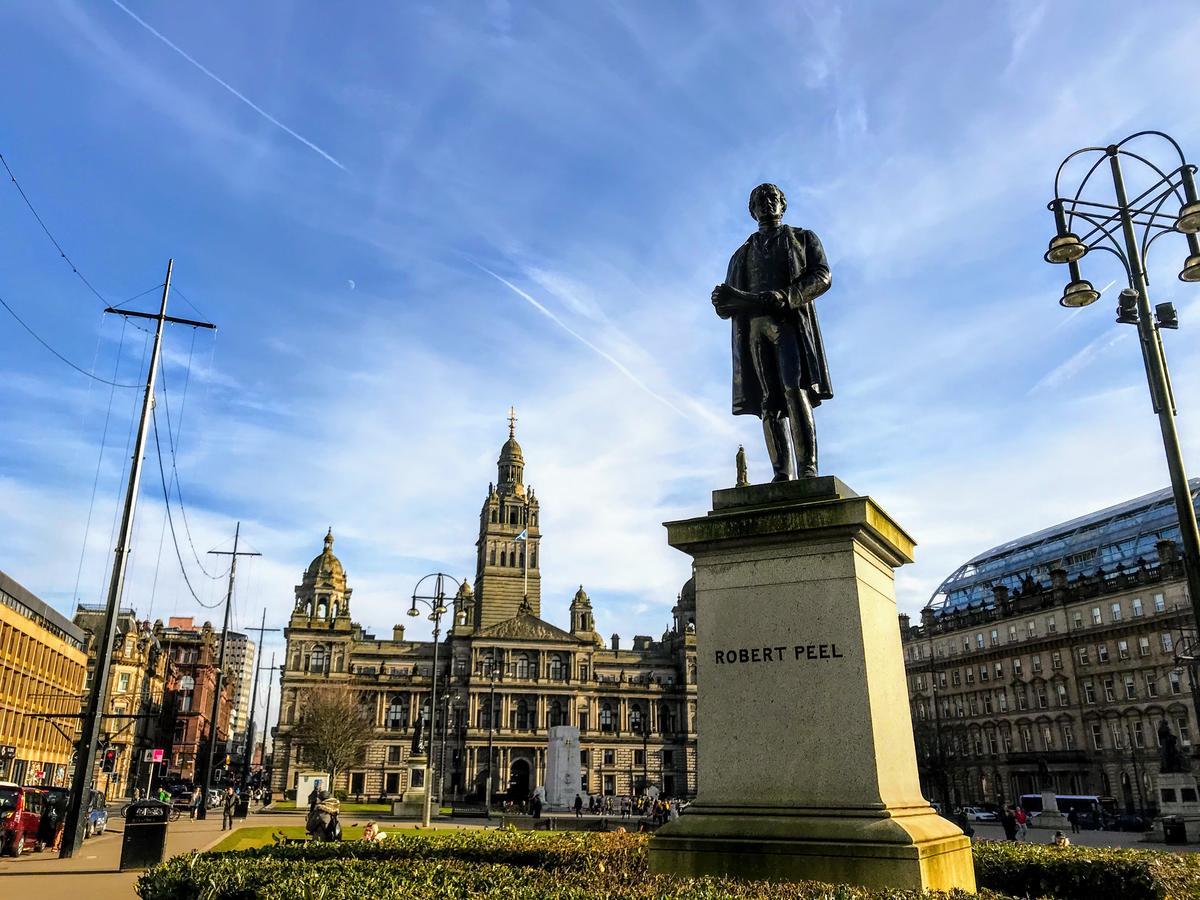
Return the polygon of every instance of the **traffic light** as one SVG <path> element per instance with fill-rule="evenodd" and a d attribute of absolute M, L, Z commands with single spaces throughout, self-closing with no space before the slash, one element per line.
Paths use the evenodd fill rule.
<path fill-rule="evenodd" d="M 101 763 L 101 771 L 107 773 L 111 773 L 115 770 L 115 766 L 117 754 L 117 749 L 110 747 L 104 751 Z"/>

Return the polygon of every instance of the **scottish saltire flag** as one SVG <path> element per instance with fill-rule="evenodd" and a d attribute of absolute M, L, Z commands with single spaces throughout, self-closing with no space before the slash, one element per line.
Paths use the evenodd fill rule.
<path fill-rule="evenodd" d="M 528 538 L 528 529 L 526 528 L 513 539 L 516 541 L 526 541 Z"/>

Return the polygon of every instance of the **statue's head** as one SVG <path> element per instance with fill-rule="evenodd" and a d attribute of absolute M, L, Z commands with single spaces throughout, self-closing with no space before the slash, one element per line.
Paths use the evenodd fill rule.
<path fill-rule="evenodd" d="M 779 187 L 771 183 L 763 183 L 752 190 L 749 200 L 749 213 L 759 222 L 765 217 L 771 219 L 781 219 L 787 207 L 786 197 Z"/>

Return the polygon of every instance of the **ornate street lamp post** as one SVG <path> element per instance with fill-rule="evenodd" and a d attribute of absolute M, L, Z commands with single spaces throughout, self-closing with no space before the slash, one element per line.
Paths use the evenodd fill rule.
<path fill-rule="evenodd" d="M 444 699 L 444 713 L 442 719 L 442 731 L 438 767 L 438 805 L 440 810 L 443 801 L 445 772 L 445 758 L 447 737 L 450 726 L 451 712 L 462 699 L 458 694 L 451 696 L 448 691 Z"/>
<path fill-rule="evenodd" d="M 1194 176 L 1198 168 L 1187 162 L 1176 140 L 1161 132 L 1144 130 L 1106 147 L 1088 147 L 1073 152 L 1061 163 L 1055 178 L 1055 197 L 1048 205 L 1055 218 L 1056 232 L 1044 257 L 1048 262 L 1069 265 L 1071 278 L 1059 303 L 1069 308 L 1091 305 L 1100 295 L 1080 274 L 1079 260 L 1092 250 L 1104 250 L 1116 256 L 1124 267 L 1128 285 L 1118 298 L 1117 323 L 1136 325 L 1154 411 L 1158 416 L 1181 535 L 1186 583 L 1194 618 L 1200 624 L 1200 532 L 1178 441 L 1175 404 L 1161 340 L 1161 330 L 1179 327 L 1173 304 L 1161 301 L 1151 313 L 1145 257 L 1152 244 L 1165 234 L 1183 234 L 1189 251 L 1178 277 L 1182 282 L 1200 282 L 1200 206 Z M 1116 204 L 1084 198 L 1091 179 L 1107 159 L 1109 164 Z M 1160 150 L 1168 145 L 1174 152 L 1166 169 L 1129 147 L 1130 143 L 1154 138 Z M 1121 161 L 1131 161 L 1151 183 L 1132 199 L 1128 198 Z M 1072 192 L 1064 182 L 1064 171 L 1075 159 L 1091 158 L 1090 166 Z M 1193 690 L 1193 702 L 1200 722 L 1200 691 Z"/>
<path fill-rule="evenodd" d="M 485 675 L 489 678 L 490 684 L 489 691 L 488 724 L 488 754 L 486 785 L 485 789 L 486 817 L 490 822 L 492 810 L 493 776 L 493 742 L 495 707 L 494 697 L 496 677 L 494 656 L 487 661 Z"/>
<path fill-rule="evenodd" d="M 445 603 L 445 581 L 453 582 L 457 590 L 459 582 L 452 577 L 439 572 L 424 576 L 417 584 L 414 590 L 408 615 L 414 617 L 419 616 L 418 603 L 430 610 L 428 618 L 433 624 L 433 664 L 432 668 L 430 714 L 432 719 L 436 719 L 437 707 L 437 690 L 438 656 L 441 617 L 447 610 Z M 427 774 L 422 813 L 422 827 L 429 827 L 431 820 L 432 782 Z M 430 578 L 435 579 L 434 590 L 431 595 L 420 595 L 421 586 Z M 431 747 L 434 730 L 434 724 L 431 720 L 430 743 Z M 434 756 L 430 753 L 428 757 L 431 764 Z"/>

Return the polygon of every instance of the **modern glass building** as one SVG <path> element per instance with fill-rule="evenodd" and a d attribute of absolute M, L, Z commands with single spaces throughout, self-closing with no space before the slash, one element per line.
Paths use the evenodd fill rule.
<path fill-rule="evenodd" d="M 1004 586 L 1016 594 L 1030 579 L 1041 585 L 1049 584 L 1051 570 L 1063 570 L 1071 581 L 1082 576 L 1114 577 L 1123 571 L 1157 561 L 1157 542 L 1164 540 L 1180 543 L 1180 531 L 1171 489 L 1166 488 L 999 545 L 968 560 L 944 580 L 932 596 L 927 607 L 936 615 L 969 608 L 990 607 L 994 602 L 993 587 Z M 1193 503 L 1200 508 L 1200 476 L 1189 481 Z"/>

